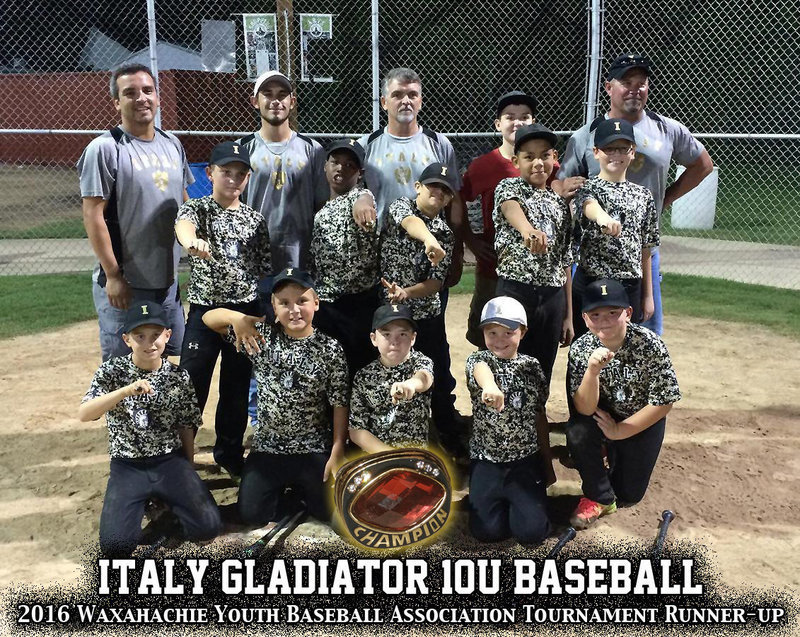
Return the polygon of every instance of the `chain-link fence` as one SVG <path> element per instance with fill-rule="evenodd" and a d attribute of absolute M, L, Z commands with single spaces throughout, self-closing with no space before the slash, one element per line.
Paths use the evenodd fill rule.
<path fill-rule="evenodd" d="M 395 66 L 411 66 L 424 78 L 422 123 L 450 136 L 462 166 L 500 143 L 493 125 L 495 99 L 511 89 L 533 92 L 540 101 L 538 119 L 560 133 L 563 142 L 595 112 L 604 113 L 603 73 L 611 59 L 623 51 L 645 52 L 655 64 L 648 107 L 685 123 L 705 144 L 718 168 L 716 189 L 705 184 L 664 212 L 663 269 L 800 289 L 800 226 L 793 213 L 800 208 L 800 190 L 795 185 L 795 159 L 800 153 L 800 87 L 788 80 L 799 72 L 800 12 L 792 1 L 749 6 L 727 0 L 700 3 L 677 0 L 628 4 L 612 0 L 568 0 L 558 3 L 513 0 L 479 1 L 277 0 L 272 2 L 199 0 L 190 3 L 166 0 L 47 2 L 10 1 L 0 12 L 0 183 L 0 275 L 87 270 L 94 260 L 83 230 L 75 162 L 90 139 L 119 121 L 108 95 L 109 69 L 129 60 L 158 66 L 162 128 L 178 132 L 191 162 L 203 162 L 215 142 L 255 130 L 257 121 L 249 104 L 248 66 L 267 51 L 297 83 L 297 129 L 320 138 L 362 134 L 386 123 L 377 104 L 376 78 Z M 245 14 L 267 14 L 260 31 L 245 29 Z"/>

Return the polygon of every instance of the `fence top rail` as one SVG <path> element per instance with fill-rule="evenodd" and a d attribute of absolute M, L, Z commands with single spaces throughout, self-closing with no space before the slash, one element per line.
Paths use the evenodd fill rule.
<path fill-rule="evenodd" d="M 699 132 L 691 134 L 697 138 L 720 139 L 777 139 L 800 140 L 800 133 L 794 134 L 719 133 L 707 133 Z M 72 134 L 99 135 L 105 133 L 108 129 L 4 129 L 0 129 L 0 134 L 21 134 L 38 135 L 57 134 L 61 135 Z M 173 135 L 190 136 L 209 136 L 218 137 L 222 136 L 241 137 L 251 134 L 253 131 L 205 131 L 169 130 Z M 454 138 L 465 137 L 483 137 L 487 138 L 500 137 L 498 132 L 477 131 L 475 132 L 442 132 L 445 136 Z M 306 136 L 317 138 L 335 138 L 350 137 L 357 138 L 367 134 L 354 132 L 342 133 L 303 132 Z M 557 136 L 570 136 L 576 131 L 553 131 Z"/>

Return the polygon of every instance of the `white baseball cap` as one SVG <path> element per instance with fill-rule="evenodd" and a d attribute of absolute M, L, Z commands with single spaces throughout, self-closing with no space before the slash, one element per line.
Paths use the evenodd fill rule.
<path fill-rule="evenodd" d="M 257 97 L 260 87 L 266 82 L 272 80 L 280 82 L 286 86 L 290 92 L 294 90 L 293 89 L 290 79 L 282 73 L 276 70 L 270 70 L 260 75 L 256 80 L 254 84 L 254 89 L 253 93 L 254 97 Z"/>
<path fill-rule="evenodd" d="M 482 311 L 480 326 L 482 327 L 488 324 L 498 324 L 511 329 L 515 329 L 521 326 L 527 326 L 527 317 L 525 309 L 519 301 L 511 297 L 505 296 L 501 296 L 490 300 L 485 305 Z"/>

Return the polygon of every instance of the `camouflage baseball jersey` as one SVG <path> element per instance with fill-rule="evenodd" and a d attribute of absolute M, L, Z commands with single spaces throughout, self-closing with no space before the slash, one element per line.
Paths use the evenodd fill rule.
<path fill-rule="evenodd" d="M 357 293 L 371 288 L 379 282 L 378 274 L 379 256 L 378 243 L 379 237 L 377 231 L 368 232 L 359 228 L 353 219 L 352 210 L 357 199 L 364 194 L 370 194 L 368 190 L 356 187 L 347 193 L 327 202 L 315 216 L 311 242 L 310 270 L 317 284 L 315 289 L 321 301 L 333 302 L 343 295 Z"/>
<path fill-rule="evenodd" d="M 347 365 L 341 345 L 334 339 L 316 330 L 306 338 L 296 339 L 286 335 L 278 324 L 257 323 L 257 327 L 267 340 L 260 353 L 248 356 L 252 361 L 258 388 L 257 418 L 252 445 L 254 451 L 277 454 L 329 453 L 332 445 L 332 416 L 328 406 L 347 406 L 349 395 Z M 234 330 L 229 327 L 228 340 L 235 342 Z"/>
<path fill-rule="evenodd" d="M 95 374 L 89 389 L 83 399 L 82 403 L 117 390 L 140 379 L 147 380 L 153 389 L 153 393 L 126 397 L 105 414 L 109 433 L 109 455 L 113 458 L 143 458 L 167 454 L 182 447 L 177 429 L 202 426 L 202 416 L 197 404 L 194 388 L 188 373 L 165 359 L 158 370 L 145 370 L 136 366 L 130 355 L 111 358 L 102 364 Z"/>
<path fill-rule="evenodd" d="M 566 281 L 565 268 L 572 265 L 571 239 L 572 221 L 566 202 L 550 188 L 545 189 L 535 188 L 519 177 L 503 179 L 495 189 L 495 207 L 493 213 L 495 229 L 495 248 L 498 258 L 497 276 L 531 285 L 561 287 Z M 532 226 L 547 235 L 548 246 L 546 254 L 532 254 L 524 244 L 521 233 L 510 224 L 500 210 L 502 203 L 512 199 L 519 203 Z"/>
<path fill-rule="evenodd" d="M 431 392 L 418 393 L 410 400 L 393 405 L 389 392 L 393 383 L 406 381 L 421 370 L 428 371 L 433 377 L 433 364 L 430 358 L 412 349 L 407 360 L 395 367 L 386 367 L 378 360 L 373 361 L 358 372 L 354 379 L 350 410 L 349 429 L 363 429 L 371 433 L 384 443 L 397 447 L 408 446 L 427 446 L 431 398 Z"/>
<path fill-rule="evenodd" d="M 243 203 L 236 210 L 224 209 L 210 195 L 197 199 L 191 199 L 185 202 L 178 211 L 177 221 L 186 220 L 195 225 L 197 237 L 210 243 L 211 260 L 190 256 L 190 279 L 187 297 L 189 302 L 207 306 L 219 305 L 225 303 L 244 303 L 252 300 L 257 296 L 257 282 L 270 271 L 269 239 L 266 221 L 260 213 Z"/>
<path fill-rule="evenodd" d="M 658 218 L 652 194 L 645 187 L 626 181 L 617 183 L 594 177 L 586 181 L 576 194 L 574 201 L 576 214 L 580 214 L 582 233 L 579 251 L 579 264 L 590 275 L 598 278 L 629 279 L 642 277 L 641 260 L 643 248 L 659 246 L 659 235 Z M 622 228 L 621 236 L 613 237 L 602 233 L 600 226 L 583 215 L 583 204 L 589 200 L 594 200 L 614 219 L 620 221 Z"/>
<path fill-rule="evenodd" d="M 403 197 L 393 202 L 390 206 L 381 246 L 381 274 L 387 280 L 405 288 L 430 279 L 444 281 L 452 258 L 454 240 L 452 232 L 446 222 L 442 211 L 435 217 L 431 219 L 417 209 L 415 200 Z M 423 243 L 410 237 L 401 225 L 402 220 L 413 215 L 422 219 L 429 230 L 437 240 L 446 254 L 437 266 L 432 266 L 426 254 Z M 411 308 L 414 319 L 430 318 L 441 314 L 441 300 L 438 292 L 422 298 L 410 299 L 404 302 Z M 385 302 L 389 300 L 387 290 L 383 288 Z"/>
<path fill-rule="evenodd" d="M 680 400 L 681 396 L 673 366 L 667 348 L 659 336 L 645 327 L 630 323 L 627 328 L 625 340 L 613 359 L 600 373 L 600 408 L 613 412 L 619 418 L 627 418 L 649 404 L 657 406 L 671 404 Z M 593 351 L 603 345 L 593 333 L 586 333 L 572 343 L 569 353 L 570 392 L 574 395 L 581 383 L 588 366 L 588 360 Z"/>
<path fill-rule="evenodd" d="M 536 453 L 539 448 L 536 426 L 536 416 L 543 412 L 549 391 L 541 366 L 536 358 L 520 354 L 514 359 L 501 359 L 487 349 L 471 353 L 466 362 L 466 379 L 472 402 L 474 423 L 470 446 L 471 459 L 485 460 L 496 463 L 513 461 Z M 486 406 L 481 400 L 482 390 L 474 378 L 474 366 L 480 362 L 486 363 L 492 371 L 496 383 L 505 396 L 505 406 L 501 413 Z"/>

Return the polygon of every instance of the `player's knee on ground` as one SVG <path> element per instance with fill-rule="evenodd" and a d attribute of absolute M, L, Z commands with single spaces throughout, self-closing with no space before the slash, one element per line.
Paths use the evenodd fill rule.
<path fill-rule="evenodd" d="M 481 516 L 477 513 L 471 512 L 469 518 L 469 528 L 472 535 L 481 542 L 496 542 L 505 540 L 512 536 L 506 519 L 498 517 L 491 517 Z"/>
<path fill-rule="evenodd" d="M 565 428 L 565 433 L 568 445 L 572 448 L 583 448 L 592 443 L 597 434 L 596 430 L 597 426 L 592 418 L 580 415 L 575 415 L 570 419 Z"/>
<path fill-rule="evenodd" d="M 551 534 L 552 528 L 549 521 L 546 517 L 543 518 L 539 517 L 525 520 L 511 527 L 511 534 L 520 544 L 540 544 Z"/>

